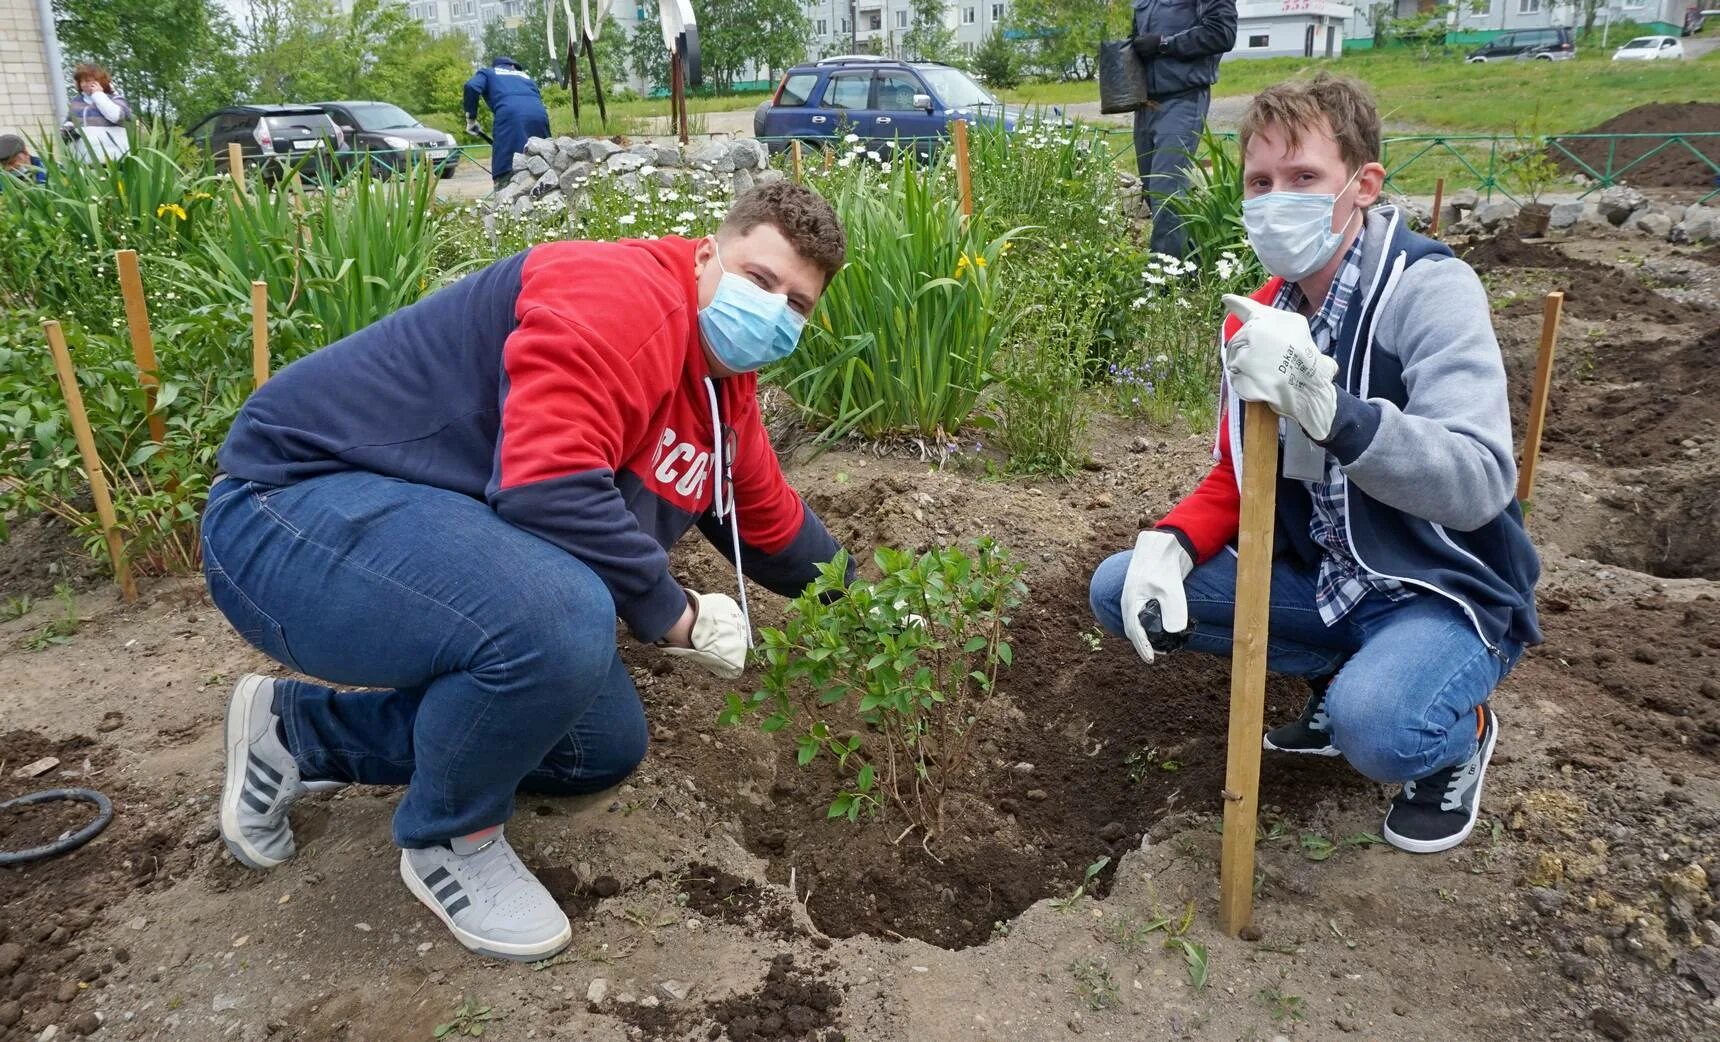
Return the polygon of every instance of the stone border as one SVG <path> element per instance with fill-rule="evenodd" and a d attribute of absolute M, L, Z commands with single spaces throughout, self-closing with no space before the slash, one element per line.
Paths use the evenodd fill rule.
<path fill-rule="evenodd" d="M 670 143 L 641 142 L 624 147 L 620 139 L 563 137 L 528 139 L 524 152 L 513 154 L 513 177 L 484 202 L 490 210 L 509 209 L 517 216 L 539 206 L 560 210 L 578 201 L 588 184 L 599 178 L 613 178 L 619 186 L 634 191 L 649 179 L 665 189 L 688 177 L 701 188 L 724 186 L 738 196 L 759 184 L 782 179 L 782 172 L 770 169 L 768 151 L 763 143 L 743 137 L 730 140 L 713 139 L 683 147 Z"/>

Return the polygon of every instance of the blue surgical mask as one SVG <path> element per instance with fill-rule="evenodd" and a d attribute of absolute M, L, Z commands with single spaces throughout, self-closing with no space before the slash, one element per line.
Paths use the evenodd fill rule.
<path fill-rule="evenodd" d="M 1359 169 L 1337 195 L 1290 192 L 1273 192 L 1243 201 L 1243 222 L 1249 243 L 1268 272 L 1292 282 L 1297 282 L 1317 272 L 1331 260 L 1342 242 L 1344 232 L 1331 230 L 1337 198 L 1359 177 Z"/>
<path fill-rule="evenodd" d="M 767 292 L 747 278 L 723 269 L 719 250 L 713 257 L 722 273 L 717 289 L 710 304 L 699 311 L 699 322 L 706 341 L 715 357 L 725 368 L 738 373 L 750 372 L 786 357 L 794 350 L 806 322 L 805 318 L 790 307 L 786 295 Z"/>

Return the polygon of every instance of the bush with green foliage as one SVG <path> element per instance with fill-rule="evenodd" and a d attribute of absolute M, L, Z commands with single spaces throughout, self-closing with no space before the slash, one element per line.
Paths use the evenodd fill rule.
<path fill-rule="evenodd" d="M 783 628 L 763 628 L 755 657 L 762 667 L 762 688 L 747 696 L 732 692 L 719 720 L 730 726 L 756 714 L 764 732 L 792 734 L 802 767 L 829 756 L 843 779 L 827 813 L 833 818 L 896 812 L 932 840 L 945 828 L 950 799 L 958 786 L 996 690 L 999 670 L 1012 664 L 1013 652 L 1006 638 L 1011 612 L 1027 596 L 1021 570 L 989 536 L 978 541 L 972 555 L 951 547 L 918 555 L 886 548 L 873 555 L 881 577 L 846 582 L 847 554 L 823 566 L 817 579 L 790 606 Z"/>
<path fill-rule="evenodd" d="M 1003 28 L 994 29 L 973 55 L 971 69 L 980 79 L 983 84 L 994 90 L 1009 90 L 1019 85 L 1023 78 L 1021 57 L 1016 47 L 1004 36 Z"/>

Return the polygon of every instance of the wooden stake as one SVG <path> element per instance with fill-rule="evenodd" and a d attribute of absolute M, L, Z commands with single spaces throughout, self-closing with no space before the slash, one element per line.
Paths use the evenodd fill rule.
<path fill-rule="evenodd" d="M 955 152 L 957 176 L 961 199 L 961 211 L 964 216 L 971 216 L 973 212 L 973 203 L 971 187 L 971 175 L 968 142 L 968 128 L 966 120 L 955 120 L 950 124 Z"/>
<path fill-rule="evenodd" d="M 268 379 L 270 371 L 267 318 L 267 283 L 261 279 L 252 282 L 251 298 L 252 320 L 252 362 L 255 387 L 260 388 Z"/>
<path fill-rule="evenodd" d="M 1441 221 L 1444 189 L 1444 179 L 1439 177 L 1436 181 L 1430 230 L 1430 236 L 1438 237 Z"/>
<path fill-rule="evenodd" d="M 1233 937 L 1251 922 L 1268 631 L 1278 457 L 1278 417 L 1264 403 L 1247 403 L 1244 421 L 1242 491 L 1235 606 L 1221 868 L 1220 922 L 1224 931 Z"/>
<path fill-rule="evenodd" d="M 242 197 L 245 193 L 245 179 L 241 148 L 238 142 L 229 142 L 227 148 L 229 167 L 229 174 L 237 193 Z"/>
<path fill-rule="evenodd" d="M 145 396 L 146 407 L 149 413 L 147 421 L 151 439 L 159 445 L 165 441 L 165 419 L 156 412 L 156 395 L 159 384 L 158 369 L 136 250 L 125 249 L 116 252 L 116 259 L 129 333 Z"/>
<path fill-rule="evenodd" d="M 1550 386 L 1557 334 L 1562 315 L 1563 291 L 1554 291 L 1547 294 L 1544 305 L 1544 314 L 1536 372 L 1531 392 L 1530 411 L 1525 431 L 1525 439 L 1517 489 L 1517 499 L 1524 504 L 1531 499 L 1535 473 L 1550 392 Z"/>
<path fill-rule="evenodd" d="M 798 182 L 804 181 L 803 164 L 803 151 L 801 141 L 797 139 L 791 142 L 792 166 L 794 179 Z"/>
<path fill-rule="evenodd" d="M 78 447 L 91 485 L 91 492 L 114 570 L 124 601 L 136 600 L 137 591 L 110 495 L 105 474 L 95 443 L 67 345 L 59 322 L 50 320 L 42 324 L 53 355 L 57 373 Z"/>

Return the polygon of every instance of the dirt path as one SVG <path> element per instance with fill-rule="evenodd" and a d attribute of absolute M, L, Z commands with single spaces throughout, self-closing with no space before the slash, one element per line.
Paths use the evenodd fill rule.
<path fill-rule="evenodd" d="M 795 768 L 791 750 L 755 731 L 715 726 L 725 686 L 638 648 L 627 653 L 653 725 L 652 756 L 627 786 L 583 800 L 522 799 L 509 832 L 576 923 L 567 955 L 542 969 L 480 962 L 462 951 L 400 885 L 387 826 L 397 793 L 363 788 L 305 800 L 294 813 L 299 856 L 267 875 L 238 868 L 214 835 L 221 706 L 235 675 L 267 664 L 232 634 L 192 580 L 153 581 L 132 607 L 89 585 L 77 599 L 88 619 L 67 645 L 22 648 L 54 615 L 50 602 L 0 628 L 0 800 L 44 784 L 92 784 L 115 799 L 114 825 L 76 855 L 0 875 L 0 1042 L 89 1029 L 122 1040 L 427 1041 L 467 995 L 494 1010 L 484 1038 L 868 1040 L 1265 1039 L 1705 1039 L 1720 1033 L 1720 624 L 1713 509 L 1720 445 L 1709 371 L 1720 265 L 1631 239 L 1540 250 L 1492 247 L 1475 253 L 1495 295 L 1500 336 L 1518 392 L 1532 357 L 1539 292 L 1558 284 L 1571 293 L 1557 395 L 1531 525 L 1547 556 L 1542 595 L 1549 644 L 1530 653 L 1496 698 L 1505 728 L 1476 839 L 1447 855 L 1416 859 L 1370 843 L 1386 794 L 1337 763 L 1265 766 L 1257 940 L 1225 939 L 1214 924 L 1225 687 L 1223 665 L 1188 655 L 1146 672 L 1119 640 L 1089 641 L 1085 577 L 1205 469 L 1205 433 L 1147 431 L 1100 423 L 1092 468 L 1069 482 L 988 481 L 980 468 L 841 451 L 792 467 L 792 476 L 850 547 L 931 545 L 991 532 L 1029 566 L 1032 601 L 1015 617 L 1016 667 L 1005 677 L 959 824 L 929 857 L 890 828 L 824 821 L 825 775 Z M 1208 986 L 1193 989 L 1184 957 L 1145 926 L 1192 903 L 1189 939 L 1206 947 Z M 688 547 L 677 568 L 693 584 L 721 588 L 727 574 L 708 551 Z M 1274 679 L 1268 716 L 1294 714 L 1306 689 Z M 81 820 L 0 823 L 0 843 Z M 30 783 L 11 776 L 16 766 L 50 754 L 61 768 Z M 1087 865 L 1111 857 L 1088 895 L 1068 902 Z M 782 602 L 760 596 L 759 623 L 775 622 Z M 1681 284 L 1649 287 L 1645 270 Z"/>

